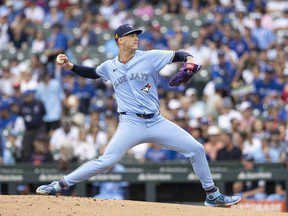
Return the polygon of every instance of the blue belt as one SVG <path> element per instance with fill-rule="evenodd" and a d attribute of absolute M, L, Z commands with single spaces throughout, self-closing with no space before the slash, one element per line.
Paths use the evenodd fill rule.
<path fill-rule="evenodd" d="M 147 114 L 143 114 L 135 113 L 136 115 L 137 116 L 143 119 L 152 119 L 150 118 L 154 117 L 155 113 Z M 120 112 L 120 114 L 125 115 L 127 115 L 127 112 Z"/>

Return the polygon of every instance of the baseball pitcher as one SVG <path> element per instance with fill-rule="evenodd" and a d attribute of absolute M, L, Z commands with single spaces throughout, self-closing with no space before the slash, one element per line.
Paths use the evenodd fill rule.
<path fill-rule="evenodd" d="M 218 188 L 214 184 L 206 158 L 203 145 L 197 141 L 187 132 L 172 122 L 164 118 L 159 111 L 160 107 L 157 91 L 158 73 L 163 67 L 172 62 L 183 62 L 183 66 L 179 72 L 170 80 L 169 85 L 176 86 L 187 83 L 191 77 L 201 69 L 201 65 L 198 65 L 193 62 L 193 57 L 188 53 L 181 51 L 168 51 L 158 50 L 144 51 L 138 50 L 138 35 L 143 31 L 139 29 L 135 29 L 129 24 L 120 25 L 115 31 L 114 36 L 116 42 L 119 47 L 119 53 L 114 59 L 108 60 L 94 68 L 75 65 L 71 63 L 65 54 L 60 54 L 57 58 L 57 62 L 65 68 L 71 70 L 80 76 L 92 79 L 101 79 L 112 82 L 115 92 L 119 115 L 119 125 L 114 135 L 110 141 L 103 155 L 98 158 L 84 164 L 68 175 L 59 181 L 55 181 L 48 185 L 43 185 L 37 188 L 36 194 L 53 195 L 59 192 L 63 189 L 90 178 L 95 174 L 103 172 L 111 167 L 119 161 L 129 149 L 140 143 L 154 143 L 168 149 L 178 151 L 190 160 L 194 170 L 207 194 L 205 202 L 205 206 L 230 206 L 239 202 L 241 198 L 238 196 L 228 196 L 220 193 Z"/>

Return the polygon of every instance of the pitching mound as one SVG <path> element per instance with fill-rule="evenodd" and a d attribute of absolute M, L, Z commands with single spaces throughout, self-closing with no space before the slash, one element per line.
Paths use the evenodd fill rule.
<path fill-rule="evenodd" d="M 220 216 L 245 216 L 266 216 L 287 215 L 284 213 L 265 213 L 247 210 L 241 210 L 232 208 L 216 208 L 200 206 L 184 205 L 145 202 L 129 201 L 123 201 L 105 200 L 89 198 L 67 197 L 40 196 L 35 195 L 33 196 L 0 196 L 0 216 L 14 215 L 29 216 L 49 216 L 53 215 L 80 216 L 94 215 L 101 216 L 151 216 L 169 216 L 199 216 L 207 215 Z"/>

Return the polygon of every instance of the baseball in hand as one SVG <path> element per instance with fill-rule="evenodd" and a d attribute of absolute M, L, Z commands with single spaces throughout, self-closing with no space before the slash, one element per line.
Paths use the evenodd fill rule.
<path fill-rule="evenodd" d="M 56 59 L 57 63 L 60 64 L 64 64 L 65 61 L 59 57 L 61 56 L 59 54 Z"/>

